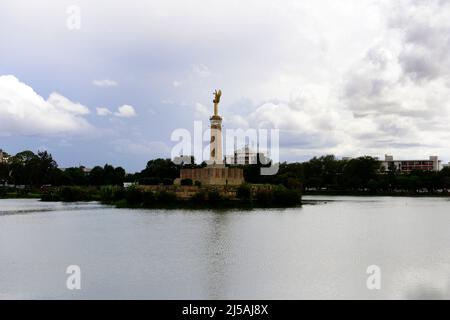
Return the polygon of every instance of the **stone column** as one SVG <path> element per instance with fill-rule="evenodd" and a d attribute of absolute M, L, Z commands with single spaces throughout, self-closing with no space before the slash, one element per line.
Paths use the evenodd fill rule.
<path fill-rule="evenodd" d="M 216 164 L 223 165 L 222 142 L 222 118 L 216 114 L 210 118 L 211 127 L 210 154 L 210 161 L 212 165 Z M 215 106 L 215 112 L 217 107 Z"/>

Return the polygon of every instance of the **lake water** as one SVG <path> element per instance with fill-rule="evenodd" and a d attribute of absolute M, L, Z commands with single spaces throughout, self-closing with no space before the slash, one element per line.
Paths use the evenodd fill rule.
<path fill-rule="evenodd" d="M 315 205 L 307 204 L 300 208 L 239 211 L 134 210 L 118 209 L 94 203 L 43 203 L 36 200 L 0 200 L 0 299 L 57 299 L 127 298 L 146 299 L 353 299 L 377 299 L 450 298 L 450 199 L 441 198 L 361 197 L 310 197 L 303 198 L 317 201 Z M 66 267 L 77 264 L 81 269 L 81 290 L 67 290 L 66 285 Z M 366 272 L 369 265 L 379 266 L 381 273 L 381 290 L 369 290 L 365 282 L 369 276 Z"/>

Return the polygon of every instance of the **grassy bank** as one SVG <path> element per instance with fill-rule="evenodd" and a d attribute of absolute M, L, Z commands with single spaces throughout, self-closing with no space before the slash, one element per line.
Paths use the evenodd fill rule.
<path fill-rule="evenodd" d="M 156 192 L 143 190 L 137 187 L 126 188 L 111 186 L 107 186 L 99 188 L 69 187 L 58 188 L 42 194 L 41 201 L 62 201 L 66 202 L 79 201 L 99 201 L 105 204 L 113 205 L 119 208 L 191 208 L 195 209 L 212 208 L 243 208 L 266 207 L 294 207 L 301 204 L 301 194 L 295 190 L 290 190 L 280 186 L 276 186 L 271 190 L 265 190 L 252 194 L 249 187 L 245 186 L 239 187 L 235 197 L 227 197 L 212 188 L 200 190 L 188 199 L 179 198 L 175 192 L 161 190 Z"/>
<path fill-rule="evenodd" d="M 0 199 L 30 199 L 41 198 L 42 194 L 39 190 L 29 189 L 19 189 L 7 187 L 0 187 Z"/>

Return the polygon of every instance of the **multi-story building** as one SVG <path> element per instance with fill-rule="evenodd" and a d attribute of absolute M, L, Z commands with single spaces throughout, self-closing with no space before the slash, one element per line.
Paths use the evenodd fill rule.
<path fill-rule="evenodd" d="M 430 156 L 429 159 L 423 160 L 394 160 L 394 157 L 391 155 L 385 155 L 384 161 L 381 161 L 381 171 L 386 172 L 392 168 L 399 172 L 404 173 L 409 173 L 412 171 L 422 170 L 423 171 L 440 171 L 440 161 L 437 156 Z"/>
<path fill-rule="evenodd" d="M 4 153 L 2 149 L 0 149 L 0 163 L 7 163 L 9 159 L 9 156 L 5 153 Z"/>
<path fill-rule="evenodd" d="M 233 155 L 229 156 L 226 157 L 226 163 L 229 164 L 234 165 L 232 164 L 243 165 L 254 164 L 261 163 L 266 164 L 268 160 L 263 153 L 259 152 L 256 152 L 250 149 L 250 148 L 247 144 L 244 148 L 237 150 L 235 150 Z"/>

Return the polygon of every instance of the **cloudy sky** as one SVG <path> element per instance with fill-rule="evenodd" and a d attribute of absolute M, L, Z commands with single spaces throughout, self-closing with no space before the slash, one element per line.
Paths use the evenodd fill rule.
<path fill-rule="evenodd" d="M 291 161 L 308 159 L 313 156 L 331 153 L 340 156 L 372 155 L 382 157 L 386 152 L 398 158 L 427 157 L 435 154 L 450 162 L 450 0 L 377 0 L 245 1 L 223 0 L 196 1 L 100 0 L 92 1 L 2 0 L 0 4 L 0 147 L 12 154 L 25 149 L 50 151 L 62 167 L 111 163 L 132 171 L 142 169 L 149 158 L 168 157 L 175 143 L 170 140 L 171 132 L 178 128 L 193 129 L 193 120 L 207 120 L 212 110 L 212 92 L 219 87 L 223 92 L 220 109 L 226 128 L 280 128 L 281 159 Z"/>

